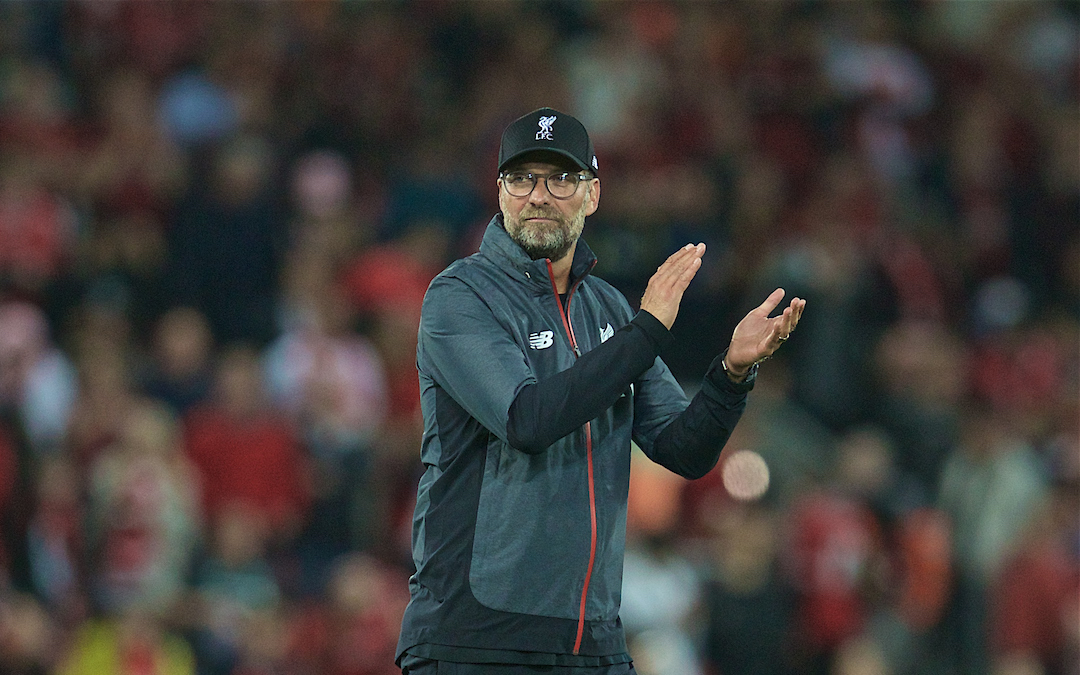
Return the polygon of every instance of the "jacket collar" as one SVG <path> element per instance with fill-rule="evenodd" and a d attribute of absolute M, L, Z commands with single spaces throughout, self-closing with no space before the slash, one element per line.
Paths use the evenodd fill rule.
<path fill-rule="evenodd" d="M 510 275 L 540 288 L 546 292 L 550 292 L 551 286 L 546 259 L 532 260 L 505 230 L 502 214 L 497 214 L 490 221 L 484 234 L 480 246 L 480 253 L 491 260 Z M 571 284 L 590 273 L 597 261 L 596 257 L 584 240 L 579 239 L 576 246 L 570 276 Z"/>

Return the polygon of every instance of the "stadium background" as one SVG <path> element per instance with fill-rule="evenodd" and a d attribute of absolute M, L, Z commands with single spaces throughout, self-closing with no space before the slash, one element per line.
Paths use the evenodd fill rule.
<path fill-rule="evenodd" d="M 407 583 L 410 501 L 419 469 L 414 348 L 418 303 L 429 278 L 448 261 L 471 252 L 496 205 L 494 163 L 500 130 L 518 115 L 545 104 L 574 113 L 592 130 L 604 180 L 603 204 L 584 234 L 601 259 L 597 271 L 635 299 L 666 253 L 690 240 L 710 247 L 675 327 L 682 349 L 670 365 L 690 391 L 741 315 L 778 284 L 809 301 L 797 334 L 763 372 L 731 447 L 759 452 L 771 470 L 765 497 L 739 501 L 722 487 L 721 470 L 690 484 L 634 460 L 623 619 L 642 675 L 888 674 L 1075 675 L 1078 670 L 1078 331 L 1080 292 L 1080 12 L 1074 2 L 491 2 L 422 2 L 0 2 L 0 671 L 7 673 L 139 673 L 388 675 Z"/>

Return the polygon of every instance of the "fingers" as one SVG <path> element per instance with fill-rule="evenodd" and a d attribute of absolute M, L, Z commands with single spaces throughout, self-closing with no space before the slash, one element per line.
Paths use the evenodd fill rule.
<path fill-rule="evenodd" d="M 705 249 L 705 243 L 700 243 L 696 245 L 688 244 L 671 255 L 657 270 L 653 277 L 658 283 L 675 287 L 680 292 L 684 290 L 696 274 L 701 265 L 701 259 Z"/>
<path fill-rule="evenodd" d="M 658 272 L 666 270 L 670 271 L 676 269 L 692 264 L 695 259 L 699 262 L 705 250 L 705 243 L 700 243 L 696 245 L 688 244 L 678 250 L 669 256 L 667 260 L 658 268 Z"/>
<path fill-rule="evenodd" d="M 796 327 L 802 315 L 805 304 L 805 300 L 796 297 L 792 299 L 789 308 L 790 314 L 787 318 L 788 325 L 787 328 L 789 333 Z"/>
<path fill-rule="evenodd" d="M 704 244 L 693 245 L 688 244 L 671 255 L 656 271 L 649 281 L 642 299 L 640 307 L 654 316 L 670 329 L 676 317 L 683 293 L 701 266 L 701 257 L 706 249 Z"/>
<path fill-rule="evenodd" d="M 674 290 L 681 294 L 688 286 L 702 265 L 702 259 L 705 249 L 705 243 L 700 243 L 695 246 L 689 247 L 684 247 L 685 253 L 673 267 L 677 271 L 673 284 Z"/>
<path fill-rule="evenodd" d="M 782 288 L 777 288 L 761 305 L 747 314 L 735 328 L 728 350 L 727 362 L 737 373 L 772 356 L 790 336 L 798 324 L 805 307 L 805 300 L 795 297 L 781 313 L 774 317 L 767 316 L 778 306 L 785 292 Z"/>
<path fill-rule="evenodd" d="M 754 309 L 752 313 L 758 314 L 763 316 L 767 316 L 777 307 L 784 296 L 785 292 L 783 288 L 776 288 L 766 299 L 761 305 Z"/>
<path fill-rule="evenodd" d="M 790 305 L 785 309 L 780 317 L 778 317 L 776 339 L 780 342 L 786 341 L 794 330 L 798 323 L 805 305 L 805 300 L 796 297 L 792 299 Z"/>
<path fill-rule="evenodd" d="M 681 261 L 687 261 L 694 258 L 700 259 L 705 250 L 705 243 L 700 243 L 696 245 L 687 244 L 672 254 L 661 267 L 670 264 L 677 264 Z"/>

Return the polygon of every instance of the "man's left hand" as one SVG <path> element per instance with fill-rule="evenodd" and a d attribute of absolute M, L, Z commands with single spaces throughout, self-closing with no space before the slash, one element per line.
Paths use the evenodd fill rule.
<path fill-rule="evenodd" d="M 783 288 L 777 288 L 762 304 L 747 314 L 739 323 L 734 330 L 726 358 L 726 365 L 729 373 L 737 379 L 743 378 L 754 364 L 772 355 L 788 339 L 800 320 L 806 301 L 795 296 L 779 316 L 772 317 L 768 316 L 779 304 L 786 294 Z"/>

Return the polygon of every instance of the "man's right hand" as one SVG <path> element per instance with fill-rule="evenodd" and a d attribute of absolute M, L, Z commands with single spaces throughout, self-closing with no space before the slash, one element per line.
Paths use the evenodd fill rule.
<path fill-rule="evenodd" d="M 670 256 L 650 279 L 641 301 L 640 308 L 648 312 L 661 322 L 670 330 L 676 318 L 683 294 L 701 266 L 701 260 L 706 248 L 704 242 L 696 245 L 688 244 Z"/>

